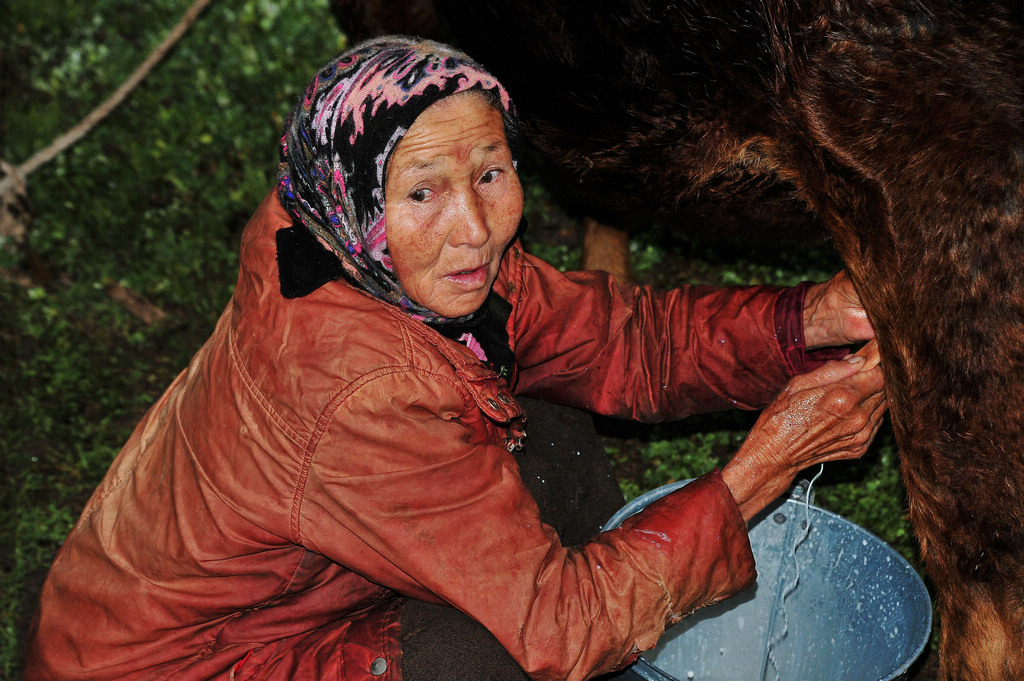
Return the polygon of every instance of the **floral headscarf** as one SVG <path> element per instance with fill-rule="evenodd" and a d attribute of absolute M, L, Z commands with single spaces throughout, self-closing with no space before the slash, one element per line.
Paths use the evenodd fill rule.
<path fill-rule="evenodd" d="M 493 75 L 463 53 L 436 42 L 402 36 L 388 36 L 361 43 L 328 63 L 309 84 L 302 102 L 288 116 L 280 146 L 279 197 L 298 229 L 303 227 L 341 261 L 326 263 L 334 268 L 332 278 L 343 275 L 360 288 L 427 321 L 446 321 L 443 317 L 409 299 L 398 280 L 387 250 L 384 189 L 389 158 L 416 118 L 433 103 L 458 92 L 475 89 L 489 93 L 502 107 L 507 140 L 518 165 L 520 132 L 510 96 Z M 309 262 L 281 265 L 283 292 L 285 271 L 324 265 Z M 327 279 L 291 291 L 294 296 L 308 294 Z M 278 238 L 280 261 L 282 237 Z"/>

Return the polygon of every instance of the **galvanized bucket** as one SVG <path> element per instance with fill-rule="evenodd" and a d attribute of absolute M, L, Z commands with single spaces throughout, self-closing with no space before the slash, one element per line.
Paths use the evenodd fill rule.
<path fill-rule="evenodd" d="M 645 652 L 631 670 L 648 681 L 889 681 L 902 678 L 929 640 L 932 613 L 929 595 L 922 581 L 908 563 L 887 544 L 850 521 L 795 497 L 776 503 L 752 521 L 748 534 L 759 572 L 756 588 L 696 613 L 669 630 L 654 649 Z M 660 497 L 686 484 L 682 482 L 655 489 L 630 502 L 605 524 L 609 530 Z"/>

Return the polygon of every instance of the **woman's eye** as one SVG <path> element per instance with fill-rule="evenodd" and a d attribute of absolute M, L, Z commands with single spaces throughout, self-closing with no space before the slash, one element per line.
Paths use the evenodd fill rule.
<path fill-rule="evenodd" d="M 417 202 L 423 202 L 429 199 L 431 193 L 429 189 L 423 188 L 419 188 L 421 189 L 416 189 L 409 193 L 409 197 L 412 201 Z"/>
<path fill-rule="evenodd" d="M 501 173 L 500 169 L 493 169 L 488 171 L 482 176 L 480 182 L 486 184 L 491 183 L 497 180 Z"/>

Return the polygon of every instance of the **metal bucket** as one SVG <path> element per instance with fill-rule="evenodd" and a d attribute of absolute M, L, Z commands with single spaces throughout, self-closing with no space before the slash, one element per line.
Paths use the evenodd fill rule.
<path fill-rule="evenodd" d="M 926 645 L 930 635 L 932 611 L 929 596 L 923 582 L 907 562 L 886 543 L 842 517 L 796 498 L 777 502 L 751 522 L 749 536 L 758 571 L 757 587 L 698 612 L 667 631 L 654 649 L 645 652 L 631 670 L 647 681 L 888 681 L 901 678 Z M 681 482 L 655 489 L 630 502 L 605 524 L 609 530 L 660 497 L 686 484 Z"/>

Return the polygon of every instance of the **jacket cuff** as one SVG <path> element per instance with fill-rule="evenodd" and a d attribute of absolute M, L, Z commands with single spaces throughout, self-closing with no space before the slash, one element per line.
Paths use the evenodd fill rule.
<path fill-rule="evenodd" d="M 803 325 L 803 311 L 807 292 L 813 282 L 806 281 L 782 292 L 776 302 L 774 312 L 774 326 L 781 354 L 791 377 L 813 370 L 830 360 L 840 359 L 849 353 L 849 348 L 844 347 L 815 349 L 808 352 L 806 348 Z"/>
<path fill-rule="evenodd" d="M 675 623 L 698 608 L 714 604 L 753 585 L 757 574 L 745 522 L 729 488 L 717 469 L 652 502 L 642 511 L 623 522 L 620 526 L 642 542 L 652 542 L 661 548 L 663 564 L 662 583 L 671 592 L 673 608 L 667 623 Z"/>

